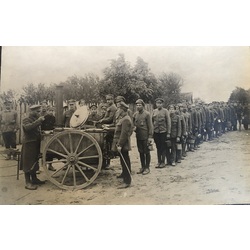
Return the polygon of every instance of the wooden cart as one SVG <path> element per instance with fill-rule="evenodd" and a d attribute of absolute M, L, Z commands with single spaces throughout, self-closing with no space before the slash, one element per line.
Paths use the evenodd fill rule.
<path fill-rule="evenodd" d="M 103 165 L 103 161 L 109 157 L 109 153 L 106 144 L 105 138 L 107 134 L 107 130 L 93 128 L 78 130 L 69 128 L 71 129 L 57 129 L 43 134 L 41 143 L 42 163 L 45 172 L 49 180 L 61 189 L 72 190 L 76 190 L 84 188 L 90 185 L 97 177 L 100 172 Z M 51 163 L 56 170 L 57 171 L 49 171 L 47 165 Z"/>

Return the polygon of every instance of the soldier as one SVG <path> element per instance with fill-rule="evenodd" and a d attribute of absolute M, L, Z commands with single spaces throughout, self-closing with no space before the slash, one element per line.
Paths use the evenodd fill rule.
<path fill-rule="evenodd" d="M 17 116 L 17 112 L 13 110 L 11 110 L 11 102 L 9 101 L 5 101 L 4 104 L 5 108 L 3 112 L 0 115 L 0 130 L 1 130 L 4 143 L 7 153 L 7 155 L 6 160 L 10 160 L 12 154 L 14 160 L 17 160 L 16 152 L 16 133 L 18 129 Z"/>
<path fill-rule="evenodd" d="M 214 123 L 214 116 L 213 105 L 211 104 L 209 104 L 207 109 L 206 112 L 207 117 L 206 122 L 207 120 L 206 124 L 206 128 L 209 142 L 210 141 L 213 140 Z"/>
<path fill-rule="evenodd" d="M 176 104 L 176 114 L 179 115 L 181 123 L 181 132 L 180 143 L 177 144 L 177 162 L 180 163 L 181 163 L 181 160 L 185 158 L 182 155 L 183 151 L 185 151 L 184 145 L 186 141 L 186 135 L 187 137 L 186 130 L 186 124 L 183 111 L 183 106 L 180 102 L 177 106 Z"/>
<path fill-rule="evenodd" d="M 34 105 L 30 107 L 30 112 L 28 117 L 23 119 L 23 137 L 21 155 L 21 167 L 25 174 L 25 181 L 26 183 L 25 188 L 31 190 L 37 189 L 37 185 L 45 184 L 45 182 L 38 179 L 35 172 L 39 169 L 39 164 L 40 144 L 41 140 L 40 127 L 44 120 L 44 116 L 40 116 L 41 112 L 41 105 Z"/>
<path fill-rule="evenodd" d="M 114 127 L 114 125 L 112 124 L 115 118 L 115 115 L 117 108 L 114 103 L 114 96 L 111 94 L 107 94 L 106 97 L 107 107 L 106 112 L 103 118 L 98 121 L 97 123 L 101 124 L 107 127 L 112 126 L 110 127 Z M 114 133 L 114 129 L 110 129 L 112 130 L 108 130 L 108 131 L 105 138 L 106 144 L 106 145 L 108 152 L 111 152 L 112 145 L 113 141 Z M 114 157 L 112 156 L 114 155 L 109 155 L 107 159 L 105 161 L 103 167 L 105 169 L 109 169 L 110 165 L 110 158 Z M 107 125 L 109 126 L 106 126 Z"/>
<path fill-rule="evenodd" d="M 232 130 L 235 131 L 237 130 L 237 117 L 236 108 L 237 104 L 236 103 L 234 104 L 230 103 L 232 104 L 230 104 L 231 114 Z"/>
<path fill-rule="evenodd" d="M 119 109 L 120 107 L 120 103 L 122 102 L 126 103 L 126 101 L 124 97 L 122 96 L 117 96 L 115 99 L 116 107 L 117 105 L 117 110 L 115 114 L 115 118 L 113 122 L 115 125 L 116 123 L 119 119 L 119 115 L 120 111 Z M 132 121 L 133 119 L 133 114 L 131 110 L 129 108 L 128 110 L 128 114 L 130 117 Z"/>
<path fill-rule="evenodd" d="M 237 106 L 236 110 L 237 118 L 239 125 L 239 131 L 241 131 L 242 120 L 243 114 L 243 108 L 241 103 L 238 103 Z"/>
<path fill-rule="evenodd" d="M 171 145 L 171 149 L 170 160 L 169 160 L 171 165 L 174 166 L 176 165 L 177 153 L 177 143 L 180 143 L 181 133 L 182 135 L 181 126 L 181 121 L 180 117 L 176 112 L 174 105 L 169 105 L 169 110 L 171 122 L 171 131 L 170 135 Z"/>
<path fill-rule="evenodd" d="M 54 114 L 54 108 L 49 106 L 47 109 L 46 115 L 45 112 L 43 112 L 44 116 L 44 120 L 41 125 L 41 130 L 44 131 L 49 131 L 54 130 L 55 126 L 55 122 L 56 122 Z M 49 168 L 47 169 L 51 171 L 55 171 L 57 170 L 53 167 L 52 163 L 49 163 L 47 167 Z M 47 162 L 48 161 L 52 161 L 53 159 L 52 155 L 48 153 L 46 157 Z"/>
<path fill-rule="evenodd" d="M 64 113 L 63 119 L 64 123 L 64 127 L 69 128 L 70 126 L 70 120 L 76 109 L 75 104 L 75 100 L 69 100 L 68 103 L 68 111 L 67 109 Z"/>
<path fill-rule="evenodd" d="M 150 165 L 151 157 L 149 147 L 149 145 L 152 145 L 153 137 L 153 127 L 151 118 L 149 112 L 145 110 L 145 104 L 143 100 L 139 98 L 136 102 L 137 112 L 136 111 L 133 117 L 133 123 L 135 127 L 134 129 L 136 133 L 137 145 L 140 157 L 141 167 L 138 173 L 136 174 L 141 174 L 145 175 L 149 173 L 150 173 Z"/>
<path fill-rule="evenodd" d="M 186 143 L 184 143 L 183 147 L 182 156 L 185 157 L 186 157 L 186 153 L 189 148 L 190 148 L 189 143 L 189 139 L 192 134 L 192 124 L 191 115 L 187 110 L 187 105 L 185 104 L 183 104 L 183 112 L 186 125 Z"/>
<path fill-rule="evenodd" d="M 120 107 L 122 111 L 121 112 L 120 116 L 121 118 L 116 125 L 112 147 L 113 152 L 117 151 L 119 152 L 121 167 L 122 165 L 122 177 L 125 184 L 119 188 L 128 188 L 131 184 L 131 164 L 129 154 L 130 149 L 131 151 L 131 145 L 130 138 L 132 134 L 133 130 L 132 122 L 130 117 L 129 116 L 127 111 L 128 109 L 128 105 L 127 105 L 123 102 L 121 102 Z"/>
<path fill-rule="evenodd" d="M 104 124 L 112 124 L 114 119 L 115 113 L 117 109 L 117 108 L 114 103 L 114 96 L 111 94 L 107 94 L 109 95 L 106 95 L 107 108 L 104 118 L 102 118 L 99 122 L 99 123 Z"/>
<path fill-rule="evenodd" d="M 249 105 L 245 104 L 244 108 L 243 109 L 243 116 L 244 118 L 242 119 L 242 123 L 244 127 L 245 130 L 248 130 L 248 126 L 250 122 L 250 110 Z"/>
<path fill-rule="evenodd" d="M 153 136 L 155 144 L 156 143 L 158 164 L 157 163 L 156 168 L 163 168 L 165 167 L 166 149 L 166 144 L 165 146 L 166 139 L 170 138 L 171 124 L 171 122 L 168 110 L 164 108 L 163 107 L 164 100 L 162 98 L 158 98 L 154 101 L 156 102 L 156 106 L 157 108 L 153 110 L 152 117 L 153 124 L 154 130 Z"/>
<path fill-rule="evenodd" d="M 87 120 L 85 124 L 88 125 L 92 125 L 96 126 L 95 125 L 101 118 L 101 117 L 97 112 L 97 105 L 94 104 L 90 106 L 90 113 Z"/>

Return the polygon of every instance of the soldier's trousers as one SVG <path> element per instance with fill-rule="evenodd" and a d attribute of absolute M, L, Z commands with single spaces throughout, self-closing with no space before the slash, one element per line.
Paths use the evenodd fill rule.
<path fill-rule="evenodd" d="M 2 135 L 6 150 L 7 149 L 12 148 L 16 148 L 16 133 L 14 132 L 3 132 Z"/>
<path fill-rule="evenodd" d="M 157 150 L 157 154 L 158 162 L 159 164 L 164 163 L 165 163 L 166 153 L 166 145 L 165 143 L 166 139 L 166 135 L 167 133 L 165 132 L 163 133 L 154 133 L 153 137 L 156 145 Z"/>

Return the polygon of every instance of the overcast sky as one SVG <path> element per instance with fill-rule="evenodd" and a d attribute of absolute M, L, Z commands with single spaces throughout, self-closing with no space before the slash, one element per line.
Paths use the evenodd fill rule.
<path fill-rule="evenodd" d="M 205 101 L 210 102 L 216 100 L 227 101 L 233 89 L 237 86 L 242 87 L 246 89 L 250 88 L 250 51 L 249 47 L 164 47 L 157 46 L 147 47 L 85 47 L 28 47 L 3 47 L 2 52 L 2 68 L 1 91 L 5 91 L 9 89 L 14 89 L 18 90 L 28 83 L 44 83 L 48 85 L 51 83 L 59 83 L 66 80 L 71 75 L 83 76 L 87 73 L 94 73 L 102 77 L 102 70 L 110 64 L 110 59 L 116 59 L 119 53 L 123 53 L 132 66 L 135 64 L 137 57 L 143 58 L 148 64 L 154 74 L 158 75 L 164 72 L 168 73 L 172 72 L 180 74 L 184 80 L 182 92 L 193 92 L 194 98 L 199 97 Z"/>

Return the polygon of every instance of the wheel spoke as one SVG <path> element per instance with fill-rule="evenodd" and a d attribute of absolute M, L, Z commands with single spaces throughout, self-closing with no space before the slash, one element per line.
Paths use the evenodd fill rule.
<path fill-rule="evenodd" d="M 69 152 L 63 144 L 57 137 L 56 140 L 58 143 L 59 143 L 66 153 L 67 154 L 69 154 Z"/>
<path fill-rule="evenodd" d="M 99 155 L 92 155 L 94 156 L 90 156 L 78 157 L 79 160 L 88 159 L 99 158 Z"/>
<path fill-rule="evenodd" d="M 84 136 L 82 134 L 81 137 L 76 148 L 74 153 L 76 154 L 82 140 Z"/>
<path fill-rule="evenodd" d="M 76 176 L 75 165 L 72 165 L 73 173 L 73 177 L 74 187 L 76 187 Z"/>
<path fill-rule="evenodd" d="M 88 183 L 89 181 L 89 180 L 82 170 L 80 166 L 77 164 L 76 165 L 76 166 L 85 179 Z"/>
<path fill-rule="evenodd" d="M 70 166 L 68 166 L 63 178 L 61 184 L 63 185 L 65 180 L 70 168 Z"/>
<path fill-rule="evenodd" d="M 97 169 L 96 168 L 89 165 L 80 161 L 78 161 L 78 165 L 79 164 L 86 167 L 91 169 L 95 171 L 97 171 Z"/>
<path fill-rule="evenodd" d="M 46 150 L 61 156 L 65 158 L 67 158 L 67 155 L 65 155 L 56 151 L 52 149 L 48 149 Z"/>
<path fill-rule="evenodd" d="M 86 148 L 80 152 L 75 156 L 77 156 L 81 155 L 83 153 L 96 144 L 93 143 Z"/>
<path fill-rule="evenodd" d="M 69 165 L 69 163 L 66 163 L 65 165 L 54 172 L 52 173 L 51 177 L 52 177 L 60 171 L 62 171 L 64 167 L 67 167 L 65 166 Z"/>
<path fill-rule="evenodd" d="M 69 139 L 70 149 L 70 153 L 73 153 L 73 146 L 71 134 L 69 132 L 68 136 L 69 134 Z"/>

